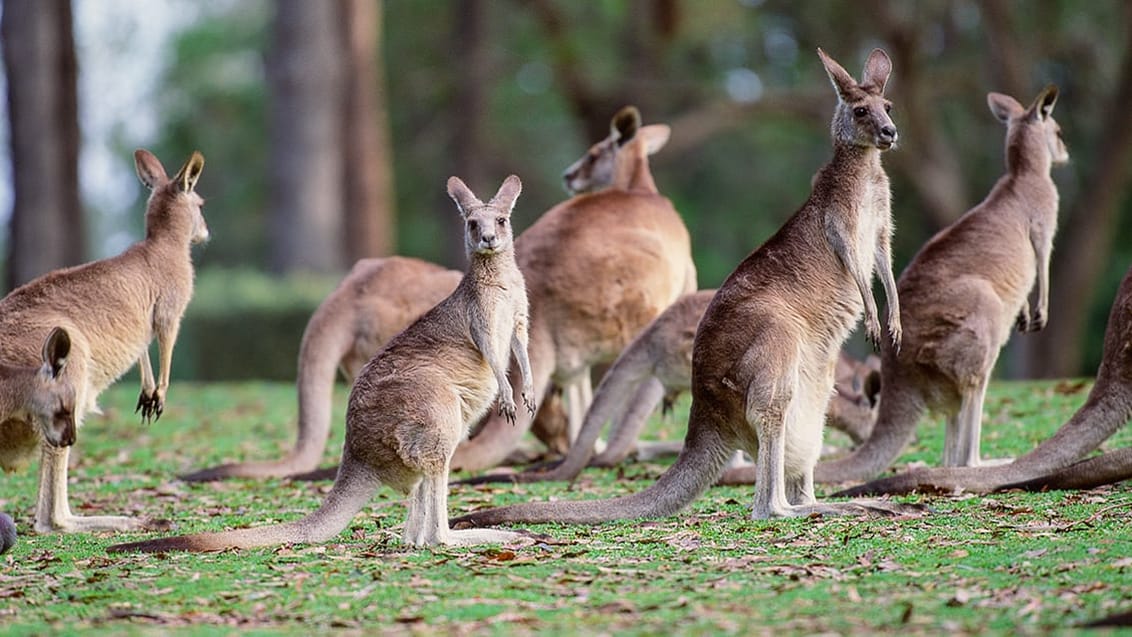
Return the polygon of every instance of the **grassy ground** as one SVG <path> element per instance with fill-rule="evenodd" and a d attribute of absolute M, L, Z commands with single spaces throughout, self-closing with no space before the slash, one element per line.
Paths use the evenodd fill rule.
<path fill-rule="evenodd" d="M 205 634 L 243 629 L 296 632 L 350 629 L 354 632 L 538 634 L 801 633 L 1040 633 L 1070 629 L 1079 623 L 1132 607 L 1132 492 L 1127 484 L 1084 493 L 1013 494 L 929 500 L 933 513 L 910 519 L 848 518 L 759 521 L 748 520 L 749 488 L 714 488 L 681 517 L 589 527 L 533 526 L 555 540 L 524 547 L 412 550 L 397 539 L 405 510 L 396 494 L 383 488 L 343 534 L 330 543 L 200 555 L 107 555 L 107 544 L 145 535 L 33 536 L 29 528 L 36 487 L 33 467 L 1 479 L 0 508 L 16 517 L 22 535 L 16 549 L 0 558 L 0 632 L 19 635 L 77 631 L 148 633 L 176 629 Z M 172 388 L 166 413 L 158 423 L 144 427 L 131 412 L 137 388 L 122 383 L 101 398 L 107 416 L 92 418 L 81 432 L 72 471 L 71 502 L 76 512 L 142 514 L 173 519 L 182 533 L 292 520 L 314 509 L 329 485 L 242 481 L 189 486 L 176 480 L 178 473 L 225 460 L 274 456 L 291 443 L 295 409 L 292 386 L 266 383 L 199 385 L 181 383 Z M 1084 401 L 1087 384 L 1063 383 L 995 384 L 987 404 L 984 456 L 1018 455 L 1049 434 Z M 492 504 L 550 498 L 591 498 L 639 490 L 663 471 L 663 464 L 647 463 L 612 471 L 588 470 L 570 493 L 563 484 L 453 488 L 450 507 L 453 514 Z M 939 463 L 943 426 L 923 424 L 918 442 L 899 461 Z M 328 463 L 340 447 L 344 390 L 340 388 Z M 654 434 L 680 437 L 687 402 L 670 424 L 653 423 Z M 1132 445 L 1127 427 L 1107 448 Z"/>

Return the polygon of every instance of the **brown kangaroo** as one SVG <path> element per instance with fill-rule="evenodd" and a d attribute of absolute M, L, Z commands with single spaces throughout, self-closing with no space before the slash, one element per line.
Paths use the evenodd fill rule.
<path fill-rule="evenodd" d="M 32 367 L 13 366 L 0 363 L 0 468 L 10 472 L 20 468 L 41 444 L 56 446 L 72 445 L 75 441 L 76 431 L 74 416 L 75 404 L 74 386 L 63 374 L 71 344 L 67 331 L 59 327 L 52 329 L 43 345 L 41 365 Z M 6 552 L 17 542 L 16 527 L 8 515 L 0 512 L 0 555 Z"/>
<path fill-rule="evenodd" d="M 658 194 L 648 168 L 647 155 L 669 131 L 665 125 L 640 126 L 640 116 L 634 107 L 617 114 L 612 121 L 618 147 L 611 188 L 573 197 L 546 212 L 516 240 L 516 258 L 526 278 L 531 307 L 530 355 L 536 402 L 540 404 L 551 383 L 566 389 L 571 428 L 578 429 L 590 399 L 590 366 L 613 360 L 645 325 L 683 294 L 696 289 L 688 231 L 670 201 Z M 531 424 L 531 417 L 521 413 L 514 425 L 493 415 L 476 435 L 461 445 L 452 460 L 452 468 L 477 471 L 496 465 L 510 454 Z"/>
<path fill-rule="evenodd" d="M 682 509 L 714 483 L 734 451 L 741 448 L 755 458 L 758 471 L 752 515 L 756 518 L 864 511 L 869 506 L 857 503 L 817 504 L 814 498 L 812 472 L 821 448 L 822 428 L 839 350 L 864 310 L 868 333 L 879 340 L 880 326 L 870 284 L 875 269 L 879 273 L 889 300 L 888 328 L 894 341 L 900 340 L 899 312 L 890 259 L 891 224 L 889 182 L 881 164 L 881 152 L 893 146 L 898 138 L 883 91 L 891 70 L 890 58 L 878 48 L 869 55 L 860 84 L 819 48 L 818 53 L 839 97 L 831 128 L 833 159 L 814 176 L 811 196 L 783 227 L 737 267 L 712 299 L 696 333 L 693 352 L 692 403 L 685 445 L 674 465 L 650 487 L 635 494 L 601 501 L 530 503 L 476 512 L 453 520 L 454 524 L 491 525 L 513 521 L 586 523 L 670 515 Z"/>
<path fill-rule="evenodd" d="M 1057 220 L 1058 190 L 1050 175 L 1051 165 L 1068 161 L 1068 155 L 1052 112 L 1057 96 L 1057 87 L 1049 86 L 1026 109 L 1008 95 L 989 93 L 989 108 L 1006 126 L 1006 174 L 1000 178 L 987 197 L 948 228 L 943 229 L 924 245 L 904 271 L 898 284 L 905 338 L 900 349 L 882 344 L 882 392 L 878 420 L 869 439 L 845 458 L 817 465 L 816 478 L 820 483 L 869 479 L 889 466 L 913 436 L 919 416 L 927 409 L 943 412 L 947 418 L 944 466 L 979 465 L 979 444 L 984 396 L 996 361 L 1014 326 L 1023 332 L 1044 328 L 1048 314 L 1049 257 Z M 1037 306 L 1032 312 L 1027 298 L 1037 279 Z"/>
<path fill-rule="evenodd" d="M 280 460 L 227 464 L 197 471 L 182 477 L 188 481 L 201 481 L 235 477 L 282 477 L 314 471 L 322 458 L 329 434 L 334 381 L 337 369 L 351 383 L 369 359 L 395 335 L 450 294 L 457 286 L 464 274 L 418 259 L 395 256 L 360 260 L 313 314 L 304 331 L 299 353 L 297 383 L 298 409 L 298 437 L 291 451 Z M 332 468 L 327 472 L 326 479 L 333 479 L 336 468 Z"/>
<path fill-rule="evenodd" d="M 1118 290 L 1108 318 L 1102 358 L 1095 383 L 1082 407 L 1050 438 L 1011 463 L 998 466 L 921 469 L 878 480 L 850 489 L 846 493 L 854 494 L 962 491 L 980 493 L 1016 488 L 1036 490 L 1090 488 L 1132 477 L 1132 449 L 1122 449 L 1077 462 L 1132 420 L 1132 269 L 1128 270 Z"/>
<path fill-rule="evenodd" d="M 346 418 L 346 437 L 336 481 L 320 508 L 303 519 L 289 523 L 217 533 L 172 537 L 112 546 L 109 551 L 207 551 L 230 547 L 245 548 L 292 542 L 323 542 L 338 534 L 363 507 L 381 483 L 408 495 L 408 511 L 403 533 L 404 541 L 412 546 L 510 541 L 521 535 L 504 531 L 449 531 L 447 516 L 448 465 L 459 441 L 497 399 L 505 418 L 513 421 L 517 412 L 507 375 L 511 355 L 515 357 L 520 371 L 523 403 L 533 412 L 531 375 L 527 357 L 527 298 L 523 277 L 516 263 L 509 217 L 522 186 L 515 175 L 508 177 L 490 202 L 482 204 L 459 178 L 448 180 L 448 192 L 463 214 L 469 270 L 453 293 L 396 336 L 364 366 L 351 391 Z"/>
<path fill-rule="evenodd" d="M 137 406 L 146 422 L 161 417 L 168 388 L 172 353 L 182 316 L 194 289 L 190 246 L 208 239 L 208 230 L 200 210 L 204 200 L 194 191 L 205 159 L 195 151 L 171 180 L 156 157 L 144 149 L 134 152 L 138 177 L 151 191 L 146 209 L 146 237 L 118 256 L 48 273 L 11 292 L 0 301 L 0 360 L 26 366 L 39 364 L 41 346 L 50 330 L 57 325 L 67 330 L 71 343 L 65 375 L 75 387 L 74 425 L 79 428 L 88 412 L 98 413 L 96 397 L 135 363 L 139 365 L 142 386 Z M 118 516 L 75 516 L 69 508 L 67 492 L 67 464 L 70 446 L 43 445 L 35 531 L 120 531 L 163 526 L 162 522 Z M 147 349 L 155 336 L 159 346 L 159 375 L 155 383 Z"/>
<path fill-rule="evenodd" d="M 565 458 L 551 467 L 541 466 L 519 473 L 501 473 L 478 476 L 460 482 L 471 484 L 498 482 L 526 483 L 555 480 L 573 481 L 586 466 L 611 467 L 620 463 L 636 448 L 638 454 L 648 457 L 679 453 L 683 443 L 640 443 L 638 437 L 649 416 L 661 402 L 666 413 L 679 395 L 691 388 L 693 342 L 697 327 L 716 291 L 710 288 L 681 297 L 641 331 L 609 368 L 598 387 L 578 437 Z M 873 400 L 879 391 L 879 375 L 872 363 L 860 363 L 842 352 L 838 359 L 835 377 L 835 393 L 830 402 L 827 423 L 844 431 L 858 444 L 867 436 L 876 413 Z M 609 420 L 613 423 L 609 442 L 603 451 L 595 455 L 595 444 L 602 429 Z"/>

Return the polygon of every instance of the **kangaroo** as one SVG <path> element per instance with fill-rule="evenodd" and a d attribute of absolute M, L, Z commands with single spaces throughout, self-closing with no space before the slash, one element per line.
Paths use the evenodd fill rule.
<path fill-rule="evenodd" d="M 868 479 L 888 467 L 913 436 L 919 415 L 929 409 L 947 414 L 944 466 L 978 466 L 983 398 L 998 355 L 1015 325 L 1021 333 L 1043 329 L 1048 316 L 1049 258 L 1057 220 L 1058 190 L 1050 175 L 1052 165 L 1067 162 L 1068 154 L 1052 112 L 1059 92 L 1051 84 L 1025 109 L 1014 98 L 994 92 L 987 95 L 991 112 L 1006 125 L 1006 171 L 983 201 L 927 242 L 907 266 L 898 285 L 905 336 L 901 348 L 882 344 L 882 395 L 877 423 L 869 439 L 845 458 L 817 465 L 818 482 L 840 482 Z M 1037 279 L 1037 305 L 1032 312 L 1027 298 Z"/>
<path fill-rule="evenodd" d="M 63 374 L 71 344 L 67 331 L 56 326 L 48 335 L 43 345 L 41 365 L 34 367 L 12 366 L 0 363 L 0 467 L 7 471 L 19 469 L 40 445 L 67 446 L 75 442 L 76 430 L 74 418 L 75 402 L 74 386 Z M 7 552 L 17 541 L 16 525 L 8 515 L 0 512 L 0 554 Z"/>
<path fill-rule="evenodd" d="M 816 173 L 809 198 L 778 232 L 746 258 L 724 282 L 710 302 L 697 331 L 693 349 L 692 402 L 684 448 L 674 464 L 652 486 L 635 494 L 601 501 L 530 503 L 476 512 L 453 520 L 455 525 L 492 525 L 512 521 L 586 523 L 671 515 L 685 507 L 716 481 L 733 452 L 740 448 L 754 457 L 758 470 L 752 514 L 756 519 L 885 509 L 884 505 L 853 503 L 818 504 L 814 499 L 812 471 L 820 452 L 824 416 L 833 385 L 838 352 L 863 311 L 869 335 L 880 340 L 880 325 L 870 284 L 874 271 L 879 273 L 889 302 L 888 325 L 893 342 L 901 339 L 899 308 L 890 260 L 891 223 L 889 182 L 881 164 L 881 153 L 897 143 L 897 130 L 888 114 L 890 103 L 882 94 L 891 70 L 890 58 L 878 48 L 869 55 L 859 84 L 835 61 L 818 48 L 819 55 L 839 98 L 831 126 L 834 158 Z"/>
<path fill-rule="evenodd" d="M 551 383 L 565 389 L 571 429 L 577 431 L 591 398 L 589 377 L 591 365 L 612 361 L 639 331 L 682 294 L 696 290 L 696 277 L 687 229 L 669 200 L 658 194 L 648 166 L 648 153 L 667 139 L 669 128 L 663 125 L 641 126 L 639 112 L 631 107 L 616 114 L 612 121 L 617 148 L 611 187 L 571 198 L 546 212 L 516 240 L 516 258 L 527 280 L 531 308 L 530 353 L 536 404 L 540 404 Z M 521 413 L 513 425 L 493 415 L 475 436 L 461 444 L 452 460 L 452 468 L 479 471 L 496 465 L 510 453 L 531 425 L 530 417 Z"/>
<path fill-rule="evenodd" d="M 518 176 L 508 176 L 493 199 L 482 204 L 458 177 L 448 179 L 448 192 L 464 218 L 469 269 L 453 293 L 396 336 L 363 367 L 351 391 L 346 416 L 346 436 L 340 467 L 332 488 L 319 510 L 302 519 L 290 523 L 218 533 L 181 536 L 110 546 L 109 551 L 207 551 L 231 547 L 246 548 L 292 542 L 323 542 L 338 534 L 363 507 L 381 483 L 408 494 L 408 511 L 403 533 L 405 543 L 417 546 L 442 544 L 459 545 L 516 540 L 522 535 L 508 531 L 448 530 L 447 505 L 449 462 L 460 440 L 497 399 L 505 419 L 514 420 L 517 411 L 507 373 L 512 354 L 521 373 L 522 399 L 529 412 L 534 412 L 531 372 L 527 355 L 528 306 L 523 276 L 516 263 L 509 217 L 522 187 Z"/>
<path fill-rule="evenodd" d="M 691 388 L 693 342 L 697 327 L 716 291 L 709 288 L 681 297 L 638 334 L 611 366 L 599 385 L 578 437 L 564 459 L 550 467 L 539 467 L 520 473 L 487 474 L 460 481 L 469 484 L 500 482 L 525 483 L 556 480 L 573 481 L 586 466 L 611 467 L 620 463 L 636 448 L 638 455 L 649 457 L 679 453 L 682 443 L 640 443 L 638 437 L 649 415 L 662 403 L 666 413 L 680 395 Z M 837 361 L 834 395 L 830 402 L 828 424 L 844 431 L 858 444 L 866 437 L 876 413 L 873 401 L 879 389 L 879 377 L 873 363 L 859 363 L 842 352 Z M 602 452 L 594 455 L 596 441 L 604 425 L 613 422 L 609 443 Z"/>
<path fill-rule="evenodd" d="M 1132 420 L 1132 268 L 1130 268 L 1118 289 L 1107 323 L 1102 356 L 1095 383 L 1082 407 L 1050 438 L 1011 463 L 999 466 L 933 468 L 917 470 L 870 482 L 848 490 L 848 494 L 908 493 L 912 491 L 985 493 L 1014 488 L 1038 490 L 1090 488 L 1132 477 L 1132 449 L 1122 449 L 1077 462 Z"/>
<path fill-rule="evenodd" d="M 74 426 L 81 427 L 87 413 L 98 413 L 97 396 L 136 362 L 140 368 L 141 390 L 137 405 L 144 421 L 157 420 L 163 412 L 168 389 L 173 346 L 194 285 L 190 246 L 207 240 L 208 230 L 200 210 L 204 200 L 194 191 L 205 161 L 202 155 L 195 151 L 171 180 L 156 157 L 144 149 L 134 152 L 137 175 L 151 191 L 146 210 L 145 237 L 118 256 L 52 272 L 21 286 L 0 300 L 0 359 L 13 364 L 28 366 L 39 364 L 39 349 L 49 331 L 56 326 L 66 328 L 71 344 L 66 374 L 75 388 Z M 70 511 L 67 492 L 67 468 L 70 446 L 43 445 L 35 525 L 36 532 L 117 531 L 163 527 L 164 522 L 119 516 L 76 516 Z M 159 353 L 159 373 L 155 383 L 147 348 L 156 335 Z"/>
<path fill-rule="evenodd" d="M 197 471 L 182 477 L 185 481 L 202 481 L 236 477 L 264 478 L 292 476 L 316 470 L 324 452 L 329 434 L 334 381 L 337 369 L 351 384 L 367 361 L 395 335 L 450 294 L 457 286 L 464 274 L 418 259 L 394 256 L 359 260 L 331 294 L 318 307 L 305 328 L 299 351 L 297 383 L 298 411 L 298 435 L 292 450 L 280 460 L 227 464 Z M 325 479 L 334 479 L 333 467 Z"/>

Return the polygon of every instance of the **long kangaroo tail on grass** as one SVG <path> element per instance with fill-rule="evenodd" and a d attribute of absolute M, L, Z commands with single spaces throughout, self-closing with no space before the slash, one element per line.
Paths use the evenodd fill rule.
<path fill-rule="evenodd" d="M 216 533 L 203 533 L 112 545 L 107 550 L 112 553 L 127 552 L 169 552 L 174 551 L 205 552 L 236 548 L 244 549 L 290 543 L 325 542 L 341 532 L 370 499 L 380 482 L 368 467 L 354 463 L 348 470 L 341 473 L 319 509 L 304 518 L 293 522 L 261 527 L 255 527 Z"/>
<path fill-rule="evenodd" d="M 479 511 L 453 519 L 451 525 L 488 526 L 509 523 L 547 523 L 552 522 L 586 524 L 594 524 L 613 520 L 664 517 L 681 510 L 705 491 L 714 483 L 734 451 L 734 445 L 726 442 L 714 426 L 691 426 L 682 452 L 674 464 L 653 485 L 635 494 L 605 500 L 562 502 L 535 502 Z"/>
<path fill-rule="evenodd" d="M 186 481 L 194 482 L 234 478 L 256 478 L 283 477 L 316 470 L 325 450 L 331 423 L 334 384 L 339 363 L 354 344 L 350 327 L 334 320 L 335 312 L 323 305 L 312 317 L 304 333 L 299 353 L 297 386 L 298 400 L 298 433 L 295 445 L 284 458 L 271 461 L 251 461 L 226 464 L 196 471 L 181 477 Z M 326 479 L 334 479 L 333 469 Z"/>

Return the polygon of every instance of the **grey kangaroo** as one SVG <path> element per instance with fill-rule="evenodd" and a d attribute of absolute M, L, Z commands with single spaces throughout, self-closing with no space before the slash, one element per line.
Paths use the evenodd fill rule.
<path fill-rule="evenodd" d="M 524 281 L 516 263 L 509 217 L 521 189 L 520 179 L 512 174 L 489 203 L 481 203 L 459 178 L 450 177 L 447 190 L 463 215 L 469 269 L 453 293 L 396 336 L 364 366 L 351 391 L 346 418 L 346 437 L 337 478 L 319 510 L 291 523 L 216 533 L 172 537 L 110 546 L 109 551 L 198 551 L 265 546 L 290 542 L 324 542 L 340 532 L 368 501 L 381 483 L 408 495 L 408 512 L 403 533 L 404 542 L 413 546 L 502 542 L 520 538 L 519 533 L 491 530 L 448 530 L 447 499 L 449 464 L 458 443 L 498 399 L 500 413 L 513 422 L 517 411 L 507 373 L 512 354 L 522 375 L 522 398 L 529 412 L 534 412 L 531 376 L 527 355 L 528 306 Z"/>

